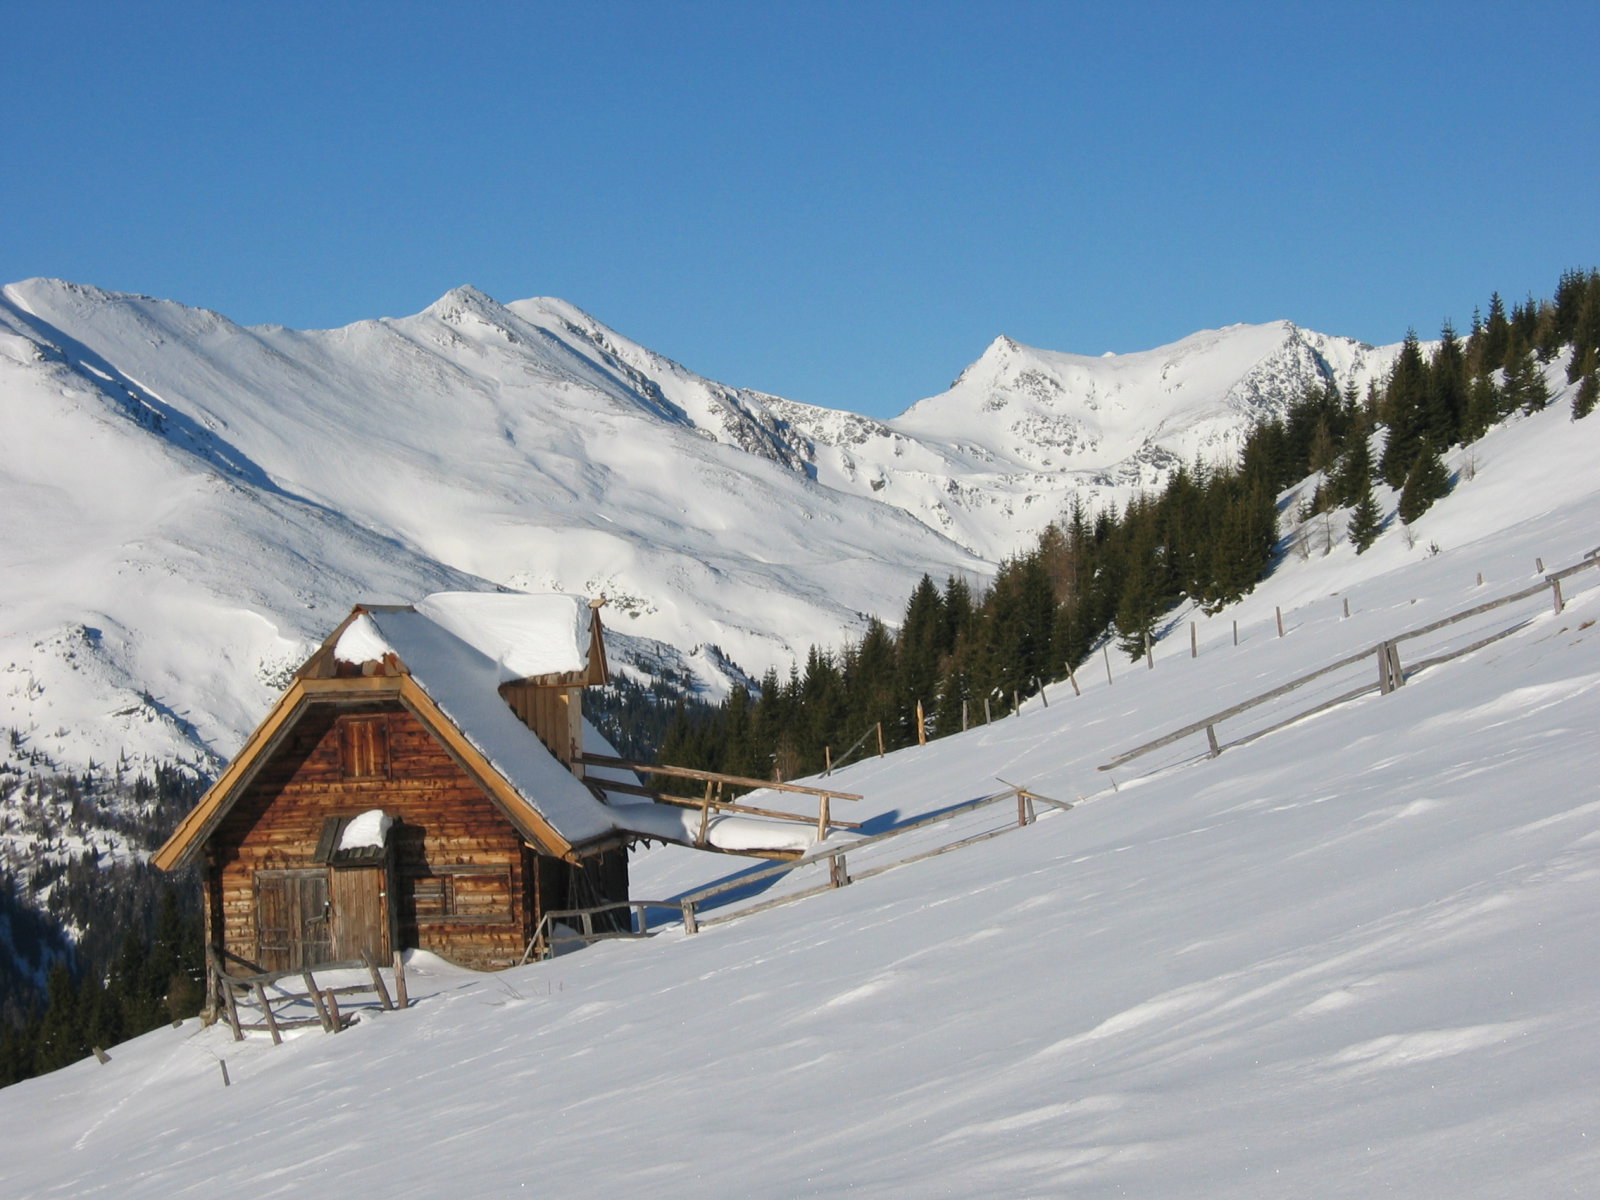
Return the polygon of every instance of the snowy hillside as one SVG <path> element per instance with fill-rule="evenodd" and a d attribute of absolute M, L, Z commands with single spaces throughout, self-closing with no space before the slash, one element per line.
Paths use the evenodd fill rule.
<path fill-rule="evenodd" d="M 9 437 L 0 460 L 0 502 L 11 517 L 0 552 L 0 721 L 61 764 L 228 756 L 269 704 L 288 670 L 357 600 L 402 601 L 440 589 L 562 590 L 607 595 L 618 660 L 667 659 L 714 691 L 726 685 L 713 646 L 750 671 L 784 667 L 813 644 L 836 645 L 873 614 L 895 615 L 921 574 L 982 577 L 1064 510 L 1072 494 L 1122 500 L 1135 485 L 1154 485 L 1177 456 L 1229 454 L 1246 422 L 1323 376 L 1362 384 L 1392 356 L 1282 324 L 1214 331 L 1147 354 L 1100 360 L 1030 350 L 1002 338 L 947 392 L 886 425 L 717 384 L 647 350 L 558 299 L 498 303 L 469 287 L 455 290 L 420 314 L 322 331 L 238 327 L 214 312 L 43 279 L 0 290 L 0 411 Z"/>
<path fill-rule="evenodd" d="M 1001 723 L 839 771 L 830 783 L 866 796 L 850 815 L 879 826 L 998 790 L 998 776 L 1077 805 L 1004 836 L 691 936 L 670 925 L 648 942 L 614 942 L 488 977 L 414 960 L 411 1012 L 365 1015 L 351 1032 L 235 1044 L 223 1027 L 162 1029 L 65 1070 L 0 1091 L 0 1191 L 7 1195 L 183 1197 L 247 1188 L 252 1194 L 429 1197 L 467 1185 L 478 1195 L 737 1196 L 1580 1196 L 1600 1177 L 1600 952 L 1593 915 L 1600 888 L 1600 810 L 1589 782 L 1600 767 L 1600 569 L 1570 577 L 1560 615 L 1546 592 L 1405 646 L 1430 653 L 1510 630 L 1486 648 L 1422 672 L 1393 694 L 1356 700 L 1208 760 L 1197 737 L 1108 773 L 1096 768 L 1117 753 L 1357 650 L 1526 586 L 1600 548 L 1599 422 L 1573 423 L 1561 395 L 1548 411 L 1512 421 L 1452 460 L 1458 487 L 1417 522 L 1411 544 L 1392 526 L 1370 551 L 1290 556 L 1250 599 L 1199 622 L 1195 659 L 1183 613 L 1147 667 L 1112 658 L 1113 682 L 1096 666 Z M 727 859 L 662 848 L 635 860 L 633 894 L 658 899 L 737 872 Z"/>

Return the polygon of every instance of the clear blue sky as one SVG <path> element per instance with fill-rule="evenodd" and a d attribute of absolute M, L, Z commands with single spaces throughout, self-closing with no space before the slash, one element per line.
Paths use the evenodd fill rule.
<path fill-rule="evenodd" d="M 1446 316 L 1463 330 L 1489 294 L 1548 296 L 1563 268 L 1600 265 L 1600 3 L 1313 4 L 697 3 L 26 3 L 14 0 L 0 24 L 5 170 L 0 190 L 0 282 L 43 274 L 215 308 L 239 322 L 319 327 L 415 312 L 466 282 L 502 300 L 555 294 L 704 375 L 812 402 L 888 416 L 942 388 L 1000 332 L 1037 346 L 1089 354 L 1150 348 L 1204 327 L 1279 319 L 1379 343 L 1435 333 Z"/>

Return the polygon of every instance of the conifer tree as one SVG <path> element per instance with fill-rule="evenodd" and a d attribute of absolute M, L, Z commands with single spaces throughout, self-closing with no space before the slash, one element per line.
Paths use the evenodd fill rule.
<path fill-rule="evenodd" d="M 1463 442 L 1472 442 L 1482 437 L 1501 416 L 1502 398 L 1494 383 L 1487 376 L 1476 376 L 1469 382 L 1467 408 L 1463 430 Z"/>
<path fill-rule="evenodd" d="M 1446 320 L 1441 331 L 1441 342 L 1429 366 L 1424 417 L 1426 437 L 1435 450 L 1442 451 L 1460 439 L 1467 405 L 1467 385 L 1466 364 L 1460 343 L 1450 322 Z"/>
<path fill-rule="evenodd" d="M 1439 453 L 1427 449 L 1417 457 L 1404 483 L 1398 505 L 1399 519 L 1410 526 L 1438 499 L 1448 494 L 1451 484 L 1448 472 Z"/>
<path fill-rule="evenodd" d="M 1388 426 L 1388 435 L 1380 464 L 1381 475 L 1392 488 L 1400 486 L 1423 445 L 1428 442 L 1424 408 L 1428 389 L 1428 368 L 1422 357 L 1420 343 L 1414 330 L 1408 330 L 1401 353 L 1394 366 L 1385 392 L 1381 414 Z"/>
<path fill-rule="evenodd" d="M 944 598 L 929 576 L 924 574 L 912 594 L 899 632 L 897 696 L 899 705 L 907 720 L 912 722 L 919 701 L 925 706 L 927 715 L 932 715 L 937 698 L 941 661 L 947 651 L 945 639 L 947 630 Z"/>
<path fill-rule="evenodd" d="M 1580 297 L 1574 300 L 1575 313 L 1570 338 L 1573 348 L 1573 357 L 1568 369 L 1568 382 L 1574 382 L 1595 370 L 1600 353 L 1600 270 L 1591 270 L 1583 283 Z"/>
<path fill-rule="evenodd" d="M 1363 415 L 1353 425 L 1344 455 L 1337 464 L 1330 478 L 1335 503 L 1342 507 L 1358 503 L 1362 495 L 1370 489 L 1373 469 L 1370 441 L 1370 429 Z"/>
<path fill-rule="evenodd" d="M 1351 514 L 1348 529 L 1348 535 L 1357 555 L 1364 553 L 1378 537 L 1382 528 L 1382 516 L 1369 484 L 1358 500 Z"/>
<path fill-rule="evenodd" d="M 1592 412 L 1600 395 L 1600 372 L 1592 371 L 1583 376 L 1573 400 L 1573 419 L 1583 419 Z"/>

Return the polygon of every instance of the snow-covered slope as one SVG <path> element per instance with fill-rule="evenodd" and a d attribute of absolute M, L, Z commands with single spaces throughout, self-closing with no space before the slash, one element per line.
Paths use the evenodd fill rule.
<path fill-rule="evenodd" d="M 1475 1197 L 1588 1195 L 1600 1173 L 1600 941 L 1600 808 L 1590 783 L 1600 766 L 1600 569 L 1572 577 L 1559 616 L 1545 595 L 1481 619 L 1516 632 L 1476 653 L 1424 672 L 1393 694 L 1353 702 L 1208 760 L 1200 737 L 1107 775 L 1095 768 L 1116 752 L 1377 641 L 1530 584 L 1600 546 L 1599 421 L 1572 422 L 1563 395 L 1547 412 L 1511 422 L 1451 461 L 1460 482 L 1405 538 L 1392 527 L 1367 554 L 1291 555 L 1244 604 L 1201 621 L 1193 660 L 1185 623 L 1157 647 L 1154 670 L 1113 659 L 1114 683 L 1091 669 L 1004 722 L 836 772 L 831 784 L 866 795 L 852 817 L 902 818 L 997 790 L 996 775 L 1078 804 L 1006 836 L 689 937 L 671 926 L 647 942 L 612 943 L 495 976 L 471 976 L 422 959 L 412 965 L 412 1012 L 367 1016 L 347 1034 L 234 1044 L 223 1029 L 163 1029 L 58 1073 L 0 1091 L 0 1191 L 9 1196 L 185 1197 L 248 1189 L 252 1194 L 425 1197 L 467 1187 L 477 1195 L 738 1196 L 914 1196 Z M 731 873 L 728 860 L 660 849 L 635 860 L 634 895 L 660 895 Z"/>
<path fill-rule="evenodd" d="M 0 501 L 11 519 L 0 552 L 0 720 L 61 763 L 231 754 L 269 703 L 284 674 L 356 600 L 405 601 L 435 590 L 501 587 L 606 594 L 620 663 L 636 637 L 642 655 L 675 654 L 719 688 L 714 646 L 750 671 L 785 666 L 813 644 L 834 645 L 861 628 L 867 614 L 894 616 L 921 574 L 982 576 L 1064 511 L 1073 493 L 1121 500 L 1134 485 L 1153 484 L 1177 457 L 1228 455 L 1247 421 L 1324 376 L 1362 384 L 1390 354 L 1280 325 L 1229 328 L 1124 359 L 1082 359 L 998 341 L 952 388 L 886 425 L 717 384 L 645 349 L 559 299 L 498 303 L 470 287 L 455 290 L 420 314 L 322 331 L 238 327 L 216 313 L 56 281 L 32 280 L 0 289 L 0 407 L 8 436 L 0 457 Z"/>

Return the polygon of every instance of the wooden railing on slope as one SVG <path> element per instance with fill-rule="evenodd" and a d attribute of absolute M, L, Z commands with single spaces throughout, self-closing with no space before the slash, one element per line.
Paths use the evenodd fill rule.
<path fill-rule="evenodd" d="M 1021 786 L 1009 785 L 1006 790 L 945 809 L 878 834 L 854 840 L 842 846 L 819 850 L 796 862 L 783 862 L 679 897 L 675 903 L 681 908 L 685 934 L 694 934 L 703 926 L 720 924 L 835 889 L 892 869 L 974 844 L 1031 824 L 1035 819 L 1034 803 L 1042 803 L 1064 811 L 1073 808 L 1072 803 L 1051 799 Z M 1017 803 L 1017 822 L 850 875 L 845 857 L 863 849 L 970 812 L 1012 800 Z M 704 901 L 759 881 L 824 861 L 828 863 L 828 882 L 743 908 L 716 918 L 700 918 L 696 912 Z"/>
<path fill-rule="evenodd" d="M 206 947 L 209 1010 L 226 1018 L 236 1041 L 241 1041 L 246 1031 L 268 1031 L 275 1045 L 280 1043 L 285 1029 L 319 1026 L 326 1032 L 338 1032 L 349 1024 L 351 1014 L 341 1014 L 337 997 L 373 993 L 385 1011 L 409 1006 L 403 956 L 397 952 L 394 958 L 396 999 L 392 999 L 381 974 L 371 957 L 364 954 L 360 960 L 323 963 L 314 967 L 280 971 L 256 971 L 244 976 L 228 974 L 221 954 L 215 947 Z M 324 988 L 318 986 L 314 973 L 336 970 L 362 970 L 368 973 L 370 983 Z M 293 1017 L 281 1014 L 272 1005 L 293 1006 L 307 1001 L 315 1011 L 315 1016 Z M 285 991 L 268 993 L 272 986 L 290 978 L 299 980 L 306 989 L 304 993 Z M 240 1006 L 256 1008 L 260 1014 L 259 1021 L 244 1021 L 240 1015 Z M 247 966 L 256 966 L 232 955 L 226 956 Z"/>
<path fill-rule="evenodd" d="M 627 900 L 580 908 L 548 911 L 544 914 L 518 965 L 524 965 L 531 959 L 542 961 L 554 956 L 556 944 L 565 941 L 577 941 L 587 944 L 597 941 L 618 938 L 637 938 L 649 936 L 648 908 L 680 908 L 678 901 Z M 594 918 L 600 914 L 629 909 L 627 929 L 596 929 Z M 575 917 L 579 927 L 564 935 L 557 932 L 557 925 L 566 925 L 570 928 Z M 633 927 L 635 913 L 637 917 L 637 928 Z"/>
<path fill-rule="evenodd" d="M 762 780 L 723 773 L 661 764 L 647 764 L 606 755 L 586 753 L 576 756 L 575 761 L 583 764 L 631 771 L 635 773 L 693 780 L 706 783 L 704 796 L 697 798 L 677 796 L 623 781 L 598 778 L 586 780 L 602 790 L 646 797 L 662 803 L 699 810 L 702 814 L 695 845 L 705 845 L 711 816 L 716 811 L 744 814 L 783 821 L 816 825 L 818 841 L 825 840 L 829 828 L 858 829 L 861 824 L 835 819 L 831 813 L 831 802 L 835 800 L 858 801 L 862 796 L 837 790 Z M 818 798 L 818 814 L 815 818 L 727 801 L 721 799 L 724 787 L 759 789 L 814 796 Z"/>
<path fill-rule="evenodd" d="M 1223 749 L 1242 745 L 1304 719 L 1373 692 L 1385 695 L 1404 685 L 1408 678 L 1426 669 L 1480 650 L 1522 628 L 1528 621 L 1518 621 L 1469 645 L 1402 667 L 1398 644 L 1421 637 L 1462 621 L 1549 591 L 1556 614 L 1562 611 L 1565 602 L 1561 585 L 1563 580 L 1590 568 L 1600 567 L 1600 548 L 1572 566 L 1545 576 L 1540 584 L 1488 601 L 1401 634 L 1343 658 L 1282 685 L 1203 718 L 1122 753 L 1097 768 L 1105 772 L 1201 731 L 1206 732 L 1209 748 L 1208 757 L 1217 757 Z M 1311 682 L 1370 657 L 1377 659 L 1377 679 L 1224 745 L 1217 740 L 1216 727 L 1220 722 L 1294 691 Z"/>

